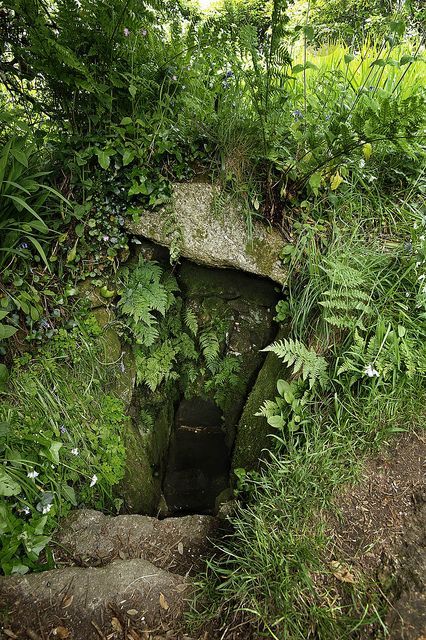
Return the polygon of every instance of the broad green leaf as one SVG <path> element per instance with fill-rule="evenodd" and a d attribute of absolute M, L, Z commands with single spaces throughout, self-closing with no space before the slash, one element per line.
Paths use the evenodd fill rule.
<path fill-rule="evenodd" d="M 0 467 L 0 496 L 13 496 L 18 495 L 21 491 L 21 487 L 6 471 L 1 465 Z"/>
<path fill-rule="evenodd" d="M 311 25 L 308 24 L 303 27 L 303 32 L 306 38 L 306 40 L 310 42 L 311 41 L 314 39 L 314 29 L 312 25 Z"/>
<path fill-rule="evenodd" d="M 347 65 L 348 64 L 355 59 L 355 56 L 351 54 L 345 54 L 344 57 L 344 61 Z"/>
<path fill-rule="evenodd" d="M 134 99 L 136 95 L 137 91 L 137 87 L 135 85 L 131 84 L 130 84 L 129 88 L 129 92 L 132 98 Z"/>
<path fill-rule="evenodd" d="M 12 146 L 10 150 L 10 154 L 19 162 L 26 167 L 28 167 L 28 157 L 26 153 L 19 149 Z"/>
<path fill-rule="evenodd" d="M 343 178 L 338 171 L 334 174 L 334 175 L 331 180 L 331 190 L 334 191 L 338 188 L 343 181 Z"/>
<path fill-rule="evenodd" d="M 267 420 L 268 424 L 273 427 L 278 429 L 282 429 L 283 428 L 285 423 L 283 417 L 280 415 L 273 415 L 275 416 L 270 416 Z"/>
<path fill-rule="evenodd" d="M 7 316 L 9 312 L 4 310 L 0 310 L 0 320 L 2 320 Z M 14 283 L 15 285 L 15 282 Z"/>
<path fill-rule="evenodd" d="M 69 484 L 66 484 L 62 485 L 62 492 L 66 500 L 68 500 L 73 506 L 77 506 L 77 502 L 75 494 L 74 488 L 68 485 Z"/>
<path fill-rule="evenodd" d="M 98 159 L 100 166 L 104 169 L 108 169 L 108 168 L 110 164 L 110 158 L 108 154 L 104 151 L 99 150 L 97 154 Z"/>
<path fill-rule="evenodd" d="M 127 125 L 132 124 L 132 118 L 130 117 L 125 117 L 121 120 L 120 124 L 123 125 Z"/>
<path fill-rule="evenodd" d="M 298 64 L 292 67 L 292 73 L 295 74 L 302 72 L 305 68 L 306 67 L 302 64 Z"/>
<path fill-rule="evenodd" d="M 60 442 L 52 442 L 49 449 L 50 456 L 52 460 L 55 464 L 59 464 L 59 451 L 62 447 L 64 445 Z"/>
<path fill-rule="evenodd" d="M 309 184 L 315 193 L 317 193 L 319 186 L 320 188 L 322 178 L 322 174 L 319 172 L 315 172 L 310 176 L 309 180 Z"/>
<path fill-rule="evenodd" d="M 365 159 L 368 160 L 369 160 L 372 154 L 372 147 L 371 143 L 365 143 L 363 146 L 363 154 Z"/>
<path fill-rule="evenodd" d="M 10 325 L 0 324 L 0 340 L 6 339 L 12 336 L 17 332 L 17 328 Z"/>
<path fill-rule="evenodd" d="M 67 260 L 67 263 L 70 263 L 74 261 L 76 257 L 77 253 L 77 249 L 78 239 L 77 239 L 74 244 L 72 248 L 68 253 L 66 260 Z"/>

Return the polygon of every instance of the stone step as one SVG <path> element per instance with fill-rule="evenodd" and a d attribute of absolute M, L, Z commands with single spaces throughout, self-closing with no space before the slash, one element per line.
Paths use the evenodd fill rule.
<path fill-rule="evenodd" d="M 106 566 L 97 568 L 69 567 L 21 576 L 0 577 L 0 638 L 25 638 L 36 639 L 53 638 L 81 640 L 126 638 L 133 639 L 182 637 L 175 631 L 181 617 L 189 591 L 188 579 L 160 569 L 144 559 L 117 560 Z"/>
<path fill-rule="evenodd" d="M 60 530 L 56 537 L 58 544 L 55 556 L 56 562 L 62 565 L 77 564 L 81 566 L 103 566 L 117 559 L 125 560 L 142 558 L 160 568 L 176 574 L 185 575 L 200 567 L 212 549 L 212 540 L 218 535 L 221 524 L 219 520 L 210 516 L 196 515 L 160 520 L 148 516 L 136 515 L 107 516 L 97 510 L 76 510 L 62 522 Z"/>

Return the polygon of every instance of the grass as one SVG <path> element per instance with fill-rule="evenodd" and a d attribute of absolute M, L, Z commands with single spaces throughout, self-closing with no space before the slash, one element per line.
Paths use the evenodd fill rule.
<path fill-rule="evenodd" d="M 232 519 L 233 533 L 218 548 L 217 557 L 211 561 L 205 580 L 200 581 L 194 619 L 212 619 L 224 629 L 245 621 L 247 625 L 247 637 L 265 637 L 277 640 L 353 638 L 355 630 L 365 625 L 379 622 L 383 606 L 380 591 L 367 579 L 354 585 L 345 585 L 345 597 L 340 601 L 324 586 L 331 569 L 326 563 L 329 540 L 318 516 L 332 507 L 333 498 L 344 484 L 356 480 L 363 455 L 374 453 L 398 431 L 413 427 L 422 427 L 425 416 L 423 391 L 414 388 L 405 396 L 374 395 L 364 407 L 354 403 L 347 407 L 337 399 L 342 416 L 332 420 L 319 418 L 325 407 L 318 407 L 317 417 L 312 419 L 304 435 L 289 436 L 279 443 L 286 451 L 272 455 L 260 474 L 247 482 L 244 488 L 246 502 L 239 505 Z"/>

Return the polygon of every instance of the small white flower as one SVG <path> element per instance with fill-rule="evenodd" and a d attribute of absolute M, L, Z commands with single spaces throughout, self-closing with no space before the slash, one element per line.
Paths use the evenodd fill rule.
<path fill-rule="evenodd" d="M 75 456 L 78 456 L 79 454 L 79 449 L 75 447 L 71 449 L 71 454 Z"/>
<path fill-rule="evenodd" d="M 35 479 L 40 474 L 37 471 L 33 470 L 27 473 L 27 477 L 30 478 Z"/>
<path fill-rule="evenodd" d="M 52 504 L 48 504 L 44 506 L 43 505 L 42 512 L 43 515 L 48 513 L 51 509 L 52 508 Z"/>
<path fill-rule="evenodd" d="M 26 506 L 24 507 L 23 507 L 22 511 L 25 515 L 29 515 L 30 513 L 30 508 Z"/>
<path fill-rule="evenodd" d="M 92 487 L 96 484 L 98 479 L 96 475 L 93 475 L 90 482 L 90 487 Z"/>
<path fill-rule="evenodd" d="M 419 237 L 420 241 L 423 241 L 421 242 L 425 241 L 425 235 L 422 235 Z"/>
<path fill-rule="evenodd" d="M 366 369 L 365 370 L 365 374 L 369 377 L 379 377 L 379 372 L 375 369 L 371 363 L 370 363 Z"/>
<path fill-rule="evenodd" d="M 418 279 L 419 281 L 423 281 L 426 277 L 426 275 L 424 274 L 423 274 L 419 276 Z"/>

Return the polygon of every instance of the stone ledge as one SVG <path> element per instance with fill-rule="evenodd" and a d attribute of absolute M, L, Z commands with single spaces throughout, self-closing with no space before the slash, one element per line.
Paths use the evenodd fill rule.
<path fill-rule="evenodd" d="M 227 205 L 219 212 L 214 212 L 214 202 L 219 190 L 215 186 L 203 183 L 176 183 L 173 188 L 174 193 L 171 207 L 164 207 L 154 211 L 142 211 L 140 220 L 136 222 L 127 221 L 126 228 L 135 235 L 145 238 L 166 247 L 177 247 L 181 256 L 200 264 L 222 268 L 233 268 L 269 278 L 280 284 L 284 284 L 288 276 L 279 258 L 284 242 L 283 238 L 277 230 L 258 221 L 253 220 L 253 240 L 249 243 L 244 218 L 236 207 Z"/>

